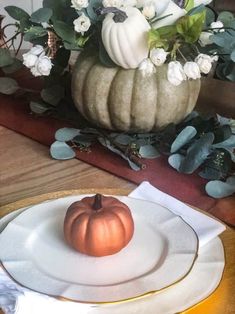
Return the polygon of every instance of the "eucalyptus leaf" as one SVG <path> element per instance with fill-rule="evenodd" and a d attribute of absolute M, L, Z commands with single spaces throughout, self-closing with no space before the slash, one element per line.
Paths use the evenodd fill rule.
<path fill-rule="evenodd" d="M 235 186 L 230 184 L 226 182 L 215 180 L 216 181 L 211 181 L 207 183 L 205 188 L 208 195 L 215 198 L 221 198 L 229 196 L 235 193 Z"/>
<path fill-rule="evenodd" d="M 51 109 L 51 107 L 47 104 L 43 103 L 45 102 L 37 101 L 39 102 L 35 101 L 31 101 L 29 105 L 30 105 L 30 108 L 33 113 L 41 115 L 45 113 Z"/>
<path fill-rule="evenodd" d="M 43 100 L 47 103 L 52 104 L 50 105 L 56 106 L 63 98 L 65 94 L 64 87 L 60 85 L 55 85 L 51 86 L 42 90 L 41 92 L 41 96 Z"/>
<path fill-rule="evenodd" d="M 52 9 L 48 8 L 41 8 L 36 11 L 32 13 L 30 20 L 35 23 L 38 23 L 49 22 L 50 18 L 51 18 L 53 13 Z"/>
<path fill-rule="evenodd" d="M 6 74 L 11 74 L 17 71 L 22 68 L 23 64 L 22 65 L 22 61 L 19 61 L 21 60 L 15 58 L 14 60 L 13 58 L 13 63 L 7 66 L 2 67 L 2 71 Z"/>
<path fill-rule="evenodd" d="M 74 158 L 76 155 L 74 151 L 70 146 L 63 142 L 57 141 L 53 143 L 50 148 L 50 153 L 53 158 L 59 160 L 66 160 Z"/>
<path fill-rule="evenodd" d="M 55 134 L 55 138 L 57 141 L 64 142 L 70 141 L 75 137 L 80 134 L 80 130 L 79 129 L 71 128 L 62 128 L 58 130 L 57 130 Z"/>
<path fill-rule="evenodd" d="M 184 160 L 183 160 L 179 169 L 180 172 L 187 173 L 191 174 L 192 173 L 206 160 L 208 156 L 211 152 L 211 146 L 214 140 L 214 134 L 210 132 L 205 134 L 191 146 L 188 150 L 188 152 Z"/>
<path fill-rule="evenodd" d="M 114 138 L 115 142 L 116 142 L 123 145 L 129 145 L 133 140 L 131 136 L 124 134 L 118 134 L 117 136 L 116 134 Z"/>
<path fill-rule="evenodd" d="M 156 158 L 160 156 L 160 154 L 156 148 L 154 146 L 150 145 L 143 145 L 145 146 L 141 146 L 139 150 L 139 153 L 143 159 L 144 158 L 152 159 Z"/>
<path fill-rule="evenodd" d="M 28 13 L 22 9 L 18 7 L 14 6 L 7 6 L 3 9 L 5 9 L 9 15 L 10 16 L 16 20 L 19 21 L 22 19 L 26 18 L 27 20 L 30 17 Z"/>
<path fill-rule="evenodd" d="M 224 141 L 230 138 L 232 134 L 232 131 L 230 126 L 228 125 L 223 125 L 219 127 L 215 130 L 214 134 L 215 136 L 214 144 L 215 143 L 219 143 Z"/>
<path fill-rule="evenodd" d="M 4 48 L 0 48 L 0 67 L 4 67 L 12 65 L 14 61 L 14 57 L 13 59 L 12 57 L 9 50 Z"/>
<path fill-rule="evenodd" d="M 235 148 L 235 135 L 231 135 L 231 137 L 224 141 L 220 143 L 213 144 L 213 148 Z"/>
<path fill-rule="evenodd" d="M 75 144 L 81 145 L 86 147 L 90 147 L 92 143 L 93 139 L 94 141 L 94 136 L 88 135 L 80 134 L 76 136 L 72 139 Z"/>
<path fill-rule="evenodd" d="M 230 57 L 233 62 L 235 62 L 235 49 L 234 49 L 231 54 Z"/>
<path fill-rule="evenodd" d="M 24 40 L 27 41 L 31 41 L 37 39 L 39 38 L 37 37 L 42 37 L 46 35 L 47 35 L 47 30 L 40 26 L 32 26 L 25 32 L 24 36 Z"/>
<path fill-rule="evenodd" d="M 172 167 L 178 171 L 179 171 L 181 164 L 185 157 L 183 155 L 179 154 L 174 154 L 170 156 L 169 155 L 168 162 L 171 166 Z"/>
<path fill-rule="evenodd" d="M 17 81 L 11 78 L 5 77 L 0 77 L 0 93 L 7 95 L 11 95 L 15 93 L 19 88 Z"/>
<path fill-rule="evenodd" d="M 95 22 L 99 21 L 103 19 L 103 16 L 99 15 L 96 14 L 95 9 L 100 8 L 98 7 L 102 7 L 102 0 L 91 0 L 89 1 L 89 5 L 86 9 L 86 12 L 89 18 L 94 22 Z"/>
<path fill-rule="evenodd" d="M 57 35 L 65 41 L 69 43 L 75 43 L 76 38 L 76 34 L 73 27 L 62 21 L 55 21 L 54 24 L 54 28 Z"/>
<path fill-rule="evenodd" d="M 196 15 L 194 14 L 200 13 L 205 11 L 205 6 L 204 4 L 200 4 L 200 5 L 195 7 L 188 11 L 187 15 L 191 16 L 192 15 Z"/>
<path fill-rule="evenodd" d="M 102 40 L 100 40 L 99 43 L 99 58 L 101 63 L 105 66 L 109 68 L 116 67 L 118 66 L 112 61 L 107 52 L 103 44 Z"/>
<path fill-rule="evenodd" d="M 227 178 L 226 183 L 227 183 L 235 187 L 235 176 L 231 176 Z"/>
<path fill-rule="evenodd" d="M 171 153 L 174 153 L 184 146 L 186 144 L 192 140 L 195 136 L 197 134 L 197 130 L 193 127 L 191 126 L 187 126 L 180 132 L 173 143 L 172 142 L 171 149 Z"/>
<path fill-rule="evenodd" d="M 222 22 L 225 27 L 229 27 L 234 20 L 234 16 L 232 12 L 226 11 L 221 12 L 218 16 L 218 20 Z"/>

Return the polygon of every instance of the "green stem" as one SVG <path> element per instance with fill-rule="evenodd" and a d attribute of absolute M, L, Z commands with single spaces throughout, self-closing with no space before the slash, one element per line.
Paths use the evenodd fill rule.
<path fill-rule="evenodd" d="M 122 23 L 128 18 L 127 13 L 115 7 L 108 7 L 106 8 L 99 8 L 95 9 L 95 13 L 98 15 L 104 15 L 109 13 L 113 13 L 114 14 L 113 19 L 115 23 Z"/>

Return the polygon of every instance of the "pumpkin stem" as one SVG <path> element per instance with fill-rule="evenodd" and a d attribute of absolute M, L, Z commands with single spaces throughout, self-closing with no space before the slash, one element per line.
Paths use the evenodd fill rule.
<path fill-rule="evenodd" d="M 96 194 L 95 197 L 94 202 L 92 206 L 93 209 L 97 211 L 98 210 L 101 208 L 102 208 L 102 195 L 100 194 Z"/>
<path fill-rule="evenodd" d="M 113 13 L 114 14 L 113 19 L 115 23 L 122 23 L 128 18 L 127 13 L 115 7 L 111 7 L 103 8 L 99 7 L 101 8 L 94 9 L 95 13 L 99 16 L 100 15 L 104 15 L 109 13 Z"/>

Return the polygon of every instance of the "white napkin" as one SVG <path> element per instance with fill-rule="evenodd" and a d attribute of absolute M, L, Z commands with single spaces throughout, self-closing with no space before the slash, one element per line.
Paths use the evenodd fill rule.
<path fill-rule="evenodd" d="M 162 192 L 156 188 L 152 186 L 149 182 L 142 182 L 139 187 L 129 194 L 130 197 L 146 200 L 150 201 L 155 202 L 167 208 L 177 215 L 182 217 L 186 223 L 187 223 L 194 229 L 198 236 L 199 240 L 199 247 L 201 247 L 220 234 L 226 229 L 225 225 L 214 219 L 206 215 L 201 213 L 186 205 L 182 202 L 171 196 L 167 194 Z"/>
<path fill-rule="evenodd" d="M 73 314 L 90 314 L 95 305 L 81 304 L 74 302 L 66 302 L 38 293 L 32 291 L 19 285 L 12 280 L 0 266 L 0 306 L 6 314 L 57 314 L 62 314 L 66 313 Z M 196 232 L 199 238 L 199 246 L 201 247 L 207 243 L 225 230 L 225 226 L 221 223 L 195 210 L 176 199 L 160 191 L 147 182 L 143 182 L 140 186 L 130 193 L 130 197 L 155 202 L 169 209 L 174 213 L 182 217 Z M 0 232 L 8 221 L 14 217 L 13 213 L 0 220 Z M 18 211 L 18 213 L 22 211 L 22 209 Z"/>

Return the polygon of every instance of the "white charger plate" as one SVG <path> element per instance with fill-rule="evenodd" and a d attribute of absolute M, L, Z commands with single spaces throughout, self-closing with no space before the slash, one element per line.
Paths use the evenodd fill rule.
<path fill-rule="evenodd" d="M 191 269 L 196 259 L 198 247 L 198 239 L 193 229 L 180 218 L 161 206 L 147 201 L 137 200 L 132 198 L 115 196 L 130 207 L 135 223 L 135 230 L 134 235 L 128 246 L 115 255 L 99 258 L 87 256 L 76 252 L 65 243 L 63 236 L 63 222 L 68 205 L 88 195 L 80 195 L 53 200 L 30 207 L 10 222 L 0 236 L 0 258 L 4 267 L 17 282 L 33 290 L 53 296 L 58 296 L 81 302 L 113 302 L 137 297 L 155 291 L 159 291 L 183 279 Z"/>

